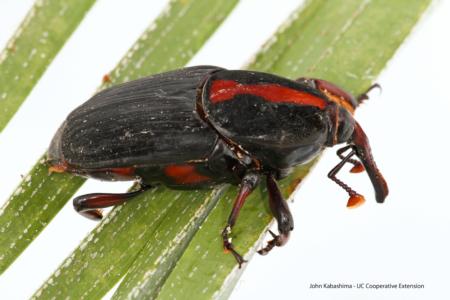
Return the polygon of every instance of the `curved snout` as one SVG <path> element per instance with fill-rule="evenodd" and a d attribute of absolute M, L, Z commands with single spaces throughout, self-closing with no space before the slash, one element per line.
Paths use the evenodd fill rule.
<path fill-rule="evenodd" d="M 389 192 L 387 184 L 381 173 L 377 167 L 372 155 L 370 146 L 366 135 L 359 124 L 356 121 L 355 124 L 353 134 L 350 143 L 354 144 L 354 148 L 358 157 L 363 164 L 368 174 L 374 188 L 376 197 L 376 201 L 379 203 L 383 203 Z"/>

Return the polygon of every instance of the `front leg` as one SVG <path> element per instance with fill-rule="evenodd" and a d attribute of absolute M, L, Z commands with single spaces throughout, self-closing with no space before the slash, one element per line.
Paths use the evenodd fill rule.
<path fill-rule="evenodd" d="M 274 178 L 272 174 L 268 174 L 266 178 L 267 178 L 267 187 L 269 195 L 269 205 L 272 213 L 278 223 L 278 227 L 279 235 L 274 234 L 270 229 L 269 232 L 272 235 L 273 239 L 269 241 L 266 247 L 258 251 L 258 254 L 265 255 L 269 252 L 276 246 L 282 246 L 286 244 L 289 238 L 290 233 L 293 229 L 294 224 L 293 222 L 293 218 L 291 214 L 287 203 L 284 199 Z"/>
<path fill-rule="evenodd" d="M 246 262 L 240 254 L 235 250 L 233 245 L 231 241 L 230 235 L 238 217 L 240 211 L 244 203 L 247 198 L 257 186 L 259 182 L 260 175 L 256 173 L 252 172 L 247 172 L 241 181 L 240 188 L 238 195 L 234 203 L 232 211 L 230 215 L 226 226 L 222 232 L 223 244 L 224 248 L 226 252 L 231 252 L 235 258 L 238 263 L 240 268 L 243 263 Z"/>
<path fill-rule="evenodd" d="M 351 158 L 356 152 L 352 148 L 352 150 L 348 155 L 343 158 L 341 162 L 337 165 L 329 172 L 328 177 L 335 182 L 341 187 L 348 193 L 350 197 L 347 203 L 347 207 L 350 208 L 355 208 L 361 205 L 365 202 L 364 196 L 360 195 L 346 184 L 336 177 L 337 174 L 341 169 Z M 343 148 L 344 149 L 348 147 Z"/>
<path fill-rule="evenodd" d="M 347 159 L 346 161 L 352 164 L 353 164 L 353 166 L 350 171 L 352 173 L 359 173 L 364 171 L 365 169 L 362 163 L 357 160 L 350 158 L 351 159 Z M 353 147 L 351 146 L 353 145 L 349 145 L 337 150 L 337 152 L 336 153 L 341 160 L 344 160 L 345 158 L 346 157 L 342 154 Z"/>

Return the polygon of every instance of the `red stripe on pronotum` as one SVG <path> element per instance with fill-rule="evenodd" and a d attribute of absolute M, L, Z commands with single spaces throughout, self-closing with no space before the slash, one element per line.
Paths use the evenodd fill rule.
<path fill-rule="evenodd" d="M 264 98 L 266 101 L 281 103 L 292 103 L 302 105 L 308 105 L 315 106 L 321 109 L 323 109 L 327 104 L 326 100 L 306 92 L 299 91 L 294 89 L 275 84 L 241 84 L 232 80 L 216 80 L 212 82 L 210 93 L 210 99 L 213 104 L 233 99 L 237 94 L 249 94 Z"/>

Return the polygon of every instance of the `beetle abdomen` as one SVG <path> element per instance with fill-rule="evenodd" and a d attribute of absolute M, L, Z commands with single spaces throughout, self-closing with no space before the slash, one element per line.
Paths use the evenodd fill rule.
<path fill-rule="evenodd" d="M 195 110 L 197 90 L 208 75 L 221 68 L 210 66 L 200 66 L 172 71 L 125 83 L 105 90 L 97 94 L 70 114 L 54 138 L 49 150 L 49 160 L 61 159 L 70 165 L 85 169 L 90 169 L 129 166 L 136 165 L 162 165 L 201 159 L 207 156 L 211 151 L 217 137 L 216 133 L 204 122 L 199 118 Z"/>

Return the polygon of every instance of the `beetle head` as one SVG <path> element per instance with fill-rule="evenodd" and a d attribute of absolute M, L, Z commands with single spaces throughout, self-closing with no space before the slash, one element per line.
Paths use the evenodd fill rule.
<path fill-rule="evenodd" d="M 368 139 L 362 128 L 347 109 L 332 102 L 327 108 L 327 114 L 330 123 L 327 141 L 327 146 L 331 147 L 337 144 L 346 143 L 350 145 L 362 163 L 371 181 L 375 191 L 377 202 L 382 203 L 388 194 L 388 189 L 387 184 L 378 168 L 377 167 L 372 155 Z"/>
<path fill-rule="evenodd" d="M 346 143 L 350 145 L 362 163 L 371 181 L 375 191 L 377 202 L 382 203 L 388 194 L 388 189 L 387 184 L 377 166 L 372 155 L 368 139 L 365 133 L 359 124 L 347 110 L 337 105 L 333 104 L 328 107 L 328 116 L 331 124 L 328 136 L 327 146 L 333 146 L 342 143 Z"/>
<path fill-rule="evenodd" d="M 302 77 L 297 79 L 296 81 L 318 90 L 322 92 L 332 102 L 327 108 L 327 114 L 330 119 L 330 129 L 328 136 L 327 146 L 331 146 L 342 143 L 347 142 L 353 133 L 355 120 L 353 118 L 354 111 L 358 104 L 357 100 L 349 93 L 329 81 L 313 78 L 306 78 Z"/>

